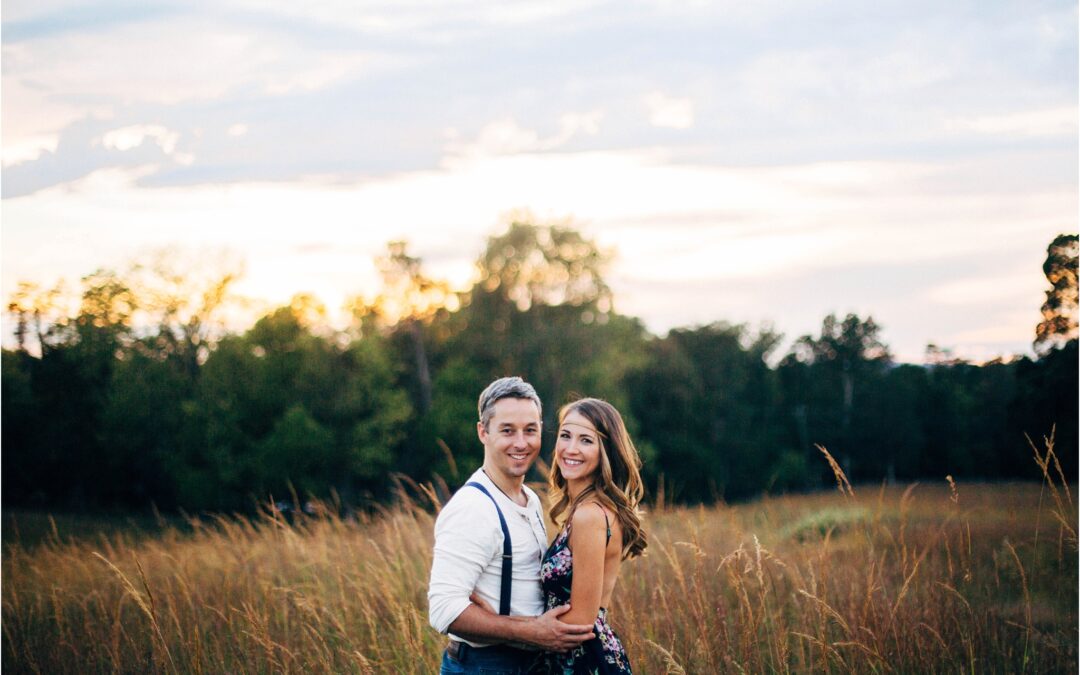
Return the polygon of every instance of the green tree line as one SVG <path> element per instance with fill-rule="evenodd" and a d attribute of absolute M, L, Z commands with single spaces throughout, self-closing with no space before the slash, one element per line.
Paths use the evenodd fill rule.
<path fill-rule="evenodd" d="M 783 337 L 769 329 L 719 322 L 651 335 L 639 319 L 616 313 L 604 274 L 609 255 L 571 227 L 517 222 L 490 240 L 477 262 L 480 278 L 466 293 L 452 293 L 444 282 L 428 277 L 402 241 L 392 243 L 377 263 L 383 282 L 379 295 L 350 301 L 351 323 L 345 330 L 329 330 L 317 300 L 301 295 L 240 333 L 218 330 L 237 272 L 201 275 L 177 272 L 166 257 L 122 272 L 102 270 L 82 279 L 77 306 L 63 307 L 60 290 L 22 285 L 7 304 L 17 346 L 2 355 L 3 502 L 7 505 L 58 508 L 158 507 L 163 509 L 246 510 L 271 497 L 336 495 L 344 504 L 370 507 L 389 497 L 395 476 L 458 485 L 482 458 L 475 436 L 475 396 L 494 377 L 520 373 L 535 385 L 545 402 L 545 435 L 553 434 L 556 407 L 577 394 L 605 397 L 623 411 L 645 460 L 645 477 L 653 497 L 692 503 L 822 487 L 830 478 L 815 446 L 825 445 L 855 481 L 1032 477 L 1026 434 L 1038 443 L 1053 430 L 1066 475 L 1075 475 L 1077 455 L 1076 235 L 1063 235 L 1051 242 L 1044 271 L 1050 284 L 1036 341 L 1036 356 L 971 365 L 930 346 L 925 365 L 896 364 L 872 317 L 827 315 L 818 334 L 799 337 L 786 355 L 775 354 Z"/>

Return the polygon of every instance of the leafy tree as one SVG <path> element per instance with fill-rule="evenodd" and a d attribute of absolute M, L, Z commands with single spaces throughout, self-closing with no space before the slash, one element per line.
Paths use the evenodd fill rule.
<path fill-rule="evenodd" d="M 384 334 L 405 336 L 409 344 L 414 369 L 419 411 L 422 415 L 430 409 L 432 401 L 432 384 L 431 367 L 425 335 L 425 327 L 438 317 L 444 317 L 446 312 L 456 310 L 459 305 L 458 295 L 451 291 L 447 282 L 430 278 L 422 270 L 421 259 L 408 254 L 406 241 L 388 242 L 386 255 L 377 258 L 375 262 L 382 279 L 382 290 L 372 299 L 356 298 L 351 301 L 352 314 L 358 325 L 360 335 L 367 335 L 376 330 Z"/>
<path fill-rule="evenodd" d="M 56 468 L 49 465 L 46 451 L 39 439 L 45 423 L 35 392 L 34 383 L 35 372 L 40 360 L 32 357 L 23 349 L 13 351 L 5 349 L 0 357 L 0 391 L 2 422 L 0 426 L 0 441 L 3 447 L 2 458 L 4 482 L 4 496 L 8 503 L 42 503 L 49 500 L 50 470 Z"/>
<path fill-rule="evenodd" d="M 41 355 L 50 347 L 50 337 L 56 326 L 66 322 L 66 315 L 61 307 L 61 299 L 66 293 L 62 282 L 45 291 L 33 282 L 19 282 L 17 289 L 9 300 L 7 307 L 8 314 L 15 319 L 14 335 L 18 351 L 31 352 Z M 31 341 L 31 337 L 36 341 L 36 347 Z"/>
<path fill-rule="evenodd" d="M 557 408 L 572 392 L 619 398 L 621 377 L 642 353 L 644 329 L 639 320 L 619 317 L 612 311 L 610 291 L 602 277 L 608 257 L 591 241 L 564 225 L 540 225 L 514 221 L 505 233 L 491 238 L 477 263 L 480 278 L 465 298 L 464 308 L 448 318 L 449 336 L 443 347 L 445 354 L 466 355 L 485 379 L 510 374 L 522 374 L 535 385 L 545 403 L 545 423 L 551 428 Z"/>
<path fill-rule="evenodd" d="M 289 483 L 302 492 L 324 493 L 332 486 L 346 499 L 358 498 L 364 493 L 385 494 L 385 473 L 393 467 L 412 412 L 407 393 L 396 385 L 397 372 L 381 338 L 375 335 L 343 345 L 333 338 L 313 334 L 311 320 L 319 314 L 309 301 L 298 300 L 263 317 L 243 336 L 226 337 L 209 356 L 198 383 L 198 397 L 191 416 L 199 432 L 187 439 L 183 481 L 185 500 L 240 509 L 251 496 L 281 495 Z"/>
<path fill-rule="evenodd" d="M 1043 320 L 1037 325 L 1034 348 L 1037 353 L 1044 354 L 1055 347 L 1059 347 L 1070 340 L 1077 338 L 1077 318 L 1078 296 L 1077 276 L 1078 254 L 1078 235 L 1060 234 L 1052 241 L 1047 250 L 1047 257 L 1043 265 L 1043 271 L 1051 286 L 1046 292 L 1046 299 L 1041 309 Z"/>
<path fill-rule="evenodd" d="M 1006 439 L 1009 449 L 1007 469 L 1011 475 L 1030 475 L 1030 450 L 1027 445 L 1025 434 L 1041 447 L 1043 437 L 1055 430 L 1056 450 L 1067 476 L 1076 476 L 1078 452 L 1077 423 L 1078 398 L 1077 375 L 1079 369 L 1077 339 L 1071 339 L 1060 348 L 1051 350 L 1036 361 L 1025 357 L 1015 363 L 1015 395 L 1009 404 L 1009 424 Z"/>
<path fill-rule="evenodd" d="M 176 249 L 164 249 L 151 254 L 144 260 L 133 263 L 125 275 L 139 300 L 139 310 L 148 324 L 146 338 L 138 346 L 156 358 L 170 358 L 178 361 L 189 379 L 198 377 L 199 367 L 208 357 L 213 343 L 223 331 L 219 317 L 232 301 L 230 290 L 243 273 L 243 266 L 224 253 L 200 255 L 198 259 L 187 259 Z"/>
<path fill-rule="evenodd" d="M 302 404 L 295 404 L 287 409 L 275 422 L 270 432 L 256 444 L 254 451 L 255 464 L 259 473 L 260 492 L 278 497 L 288 494 L 289 489 L 293 488 L 301 494 L 322 492 L 335 478 L 335 468 L 335 441 L 333 432 L 315 420 Z"/>
<path fill-rule="evenodd" d="M 552 435 L 558 407 L 574 395 L 601 396 L 624 408 L 631 429 L 635 423 L 629 413 L 623 380 L 626 373 L 644 359 L 645 331 L 640 321 L 614 313 L 610 293 L 602 274 L 608 257 L 593 242 L 563 224 L 536 224 L 517 221 L 501 234 L 490 238 L 476 265 L 481 278 L 462 298 L 462 309 L 435 317 L 430 326 L 435 374 L 433 390 L 435 403 L 418 428 L 413 456 L 426 459 L 428 468 L 443 467 L 453 474 L 447 452 L 456 458 L 454 465 L 462 473 L 471 465 L 478 449 L 475 433 L 475 401 L 480 389 L 494 378 L 517 373 L 529 379 L 544 401 L 544 428 Z"/>
<path fill-rule="evenodd" d="M 611 292 L 603 277 L 603 271 L 609 259 L 595 244 L 570 227 L 555 224 L 539 225 L 529 222 L 514 221 L 505 233 L 491 238 L 477 264 L 480 274 L 479 289 L 486 293 L 495 293 L 524 312 L 535 305 L 566 305 L 599 309 L 602 313 L 610 308 Z"/>
<path fill-rule="evenodd" d="M 781 451 L 778 430 L 771 424 L 770 413 L 775 404 L 776 385 L 766 359 L 781 337 L 767 328 L 754 335 L 743 326 L 718 323 L 696 328 L 672 330 L 667 337 L 649 344 L 650 359 L 627 378 L 633 417 L 639 421 L 642 435 L 656 448 L 657 462 L 648 475 L 655 479 L 662 470 L 683 500 L 708 501 L 723 498 L 741 498 L 761 491 L 779 478 L 770 471 Z"/>
<path fill-rule="evenodd" d="M 879 385 L 892 360 L 888 348 L 880 339 L 880 328 L 870 316 L 864 320 L 854 314 L 849 314 L 841 321 L 831 314 L 823 320 L 819 337 L 804 335 L 796 341 L 789 355 L 780 363 L 782 381 L 801 388 L 800 396 L 793 399 L 793 391 L 785 392 L 785 399 L 791 402 L 798 415 L 797 424 L 806 429 L 809 442 L 826 445 L 841 461 L 850 475 L 855 460 L 871 459 L 867 467 L 873 467 L 870 443 L 878 430 L 854 429 L 853 424 L 860 397 Z M 805 370 L 795 364 L 805 364 Z"/>
<path fill-rule="evenodd" d="M 180 448 L 180 440 L 189 421 L 184 414 L 184 405 L 194 394 L 193 385 L 181 362 L 138 350 L 131 350 L 115 362 L 107 396 L 102 409 L 98 434 L 101 440 L 102 455 L 99 460 L 109 478 L 103 485 L 102 499 L 106 503 L 142 506 L 152 502 L 164 508 L 176 507 L 177 501 L 175 481 L 170 468 Z"/>

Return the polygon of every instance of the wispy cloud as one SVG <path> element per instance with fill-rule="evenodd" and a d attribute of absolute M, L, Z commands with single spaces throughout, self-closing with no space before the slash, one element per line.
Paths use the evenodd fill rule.
<path fill-rule="evenodd" d="M 645 103 L 649 111 L 649 121 L 653 126 L 677 129 L 688 129 L 694 125 L 694 107 L 691 99 L 670 97 L 660 92 L 652 92 L 645 97 Z"/>
<path fill-rule="evenodd" d="M 1075 106 L 1057 107 L 1023 111 L 997 115 L 987 115 L 949 120 L 946 124 L 946 128 L 951 131 L 966 131 L 989 135 L 996 135 L 1008 137 L 1076 137 L 1080 110 Z"/>
<path fill-rule="evenodd" d="M 447 142 L 445 149 L 449 161 L 453 162 L 462 159 L 549 151 L 562 147 L 577 134 L 596 134 L 603 115 L 601 110 L 582 113 L 567 113 L 560 116 L 558 133 L 544 138 L 536 130 L 523 128 L 512 118 L 499 119 L 485 125 L 474 140 L 463 140 L 459 131 L 451 127 L 444 132 Z"/>

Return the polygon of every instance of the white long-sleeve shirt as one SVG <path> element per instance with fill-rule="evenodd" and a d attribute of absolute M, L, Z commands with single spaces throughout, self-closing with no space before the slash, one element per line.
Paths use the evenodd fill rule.
<path fill-rule="evenodd" d="M 436 521 L 434 553 L 428 595 L 430 624 L 441 633 L 447 633 L 450 625 L 470 604 L 469 596 L 475 590 L 496 612 L 500 606 L 503 536 L 495 506 L 488 497 L 474 487 L 462 486 L 442 509 Z M 543 613 L 544 605 L 540 582 L 540 563 L 548 542 L 539 497 L 530 489 L 523 486 L 528 502 L 526 507 L 517 505 L 501 492 L 482 470 L 478 470 L 468 479 L 483 485 L 499 505 L 511 534 L 513 561 L 510 614 L 514 616 L 536 616 Z M 487 646 L 493 642 L 472 642 L 451 634 L 453 638 L 477 647 Z"/>

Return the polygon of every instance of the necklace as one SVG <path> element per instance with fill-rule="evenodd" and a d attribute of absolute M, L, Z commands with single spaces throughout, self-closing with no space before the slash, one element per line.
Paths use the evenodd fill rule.
<path fill-rule="evenodd" d="M 527 496 L 523 492 L 522 496 L 525 497 L 525 505 L 518 504 L 517 500 L 515 500 L 506 493 L 490 475 L 486 471 L 486 469 L 481 468 L 481 470 L 488 478 L 497 489 L 509 500 L 516 505 L 521 506 L 528 506 L 528 500 Z"/>

